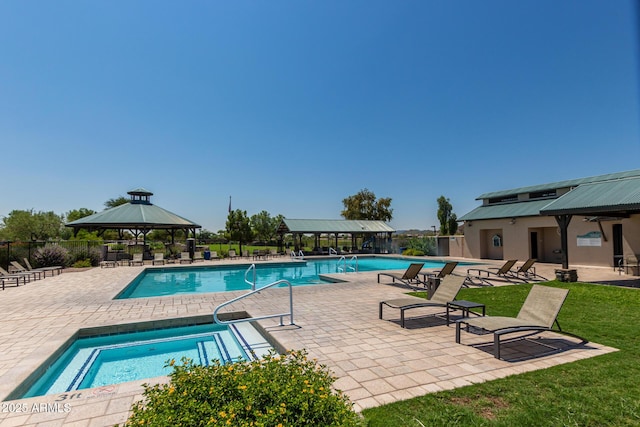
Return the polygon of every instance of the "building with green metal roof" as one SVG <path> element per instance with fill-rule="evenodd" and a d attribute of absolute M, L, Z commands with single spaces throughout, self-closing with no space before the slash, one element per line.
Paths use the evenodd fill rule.
<path fill-rule="evenodd" d="M 477 198 L 482 204 L 460 218 L 464 223 L 466 253 L 475 258 L 525 260 L 533 257 L 541 262 L 559 263 L 566 269 L 570 263 L 576 265 L 595 265 L 615 267 L 640 253 L 640 170 L 629 171 L 484 193 Z"/>

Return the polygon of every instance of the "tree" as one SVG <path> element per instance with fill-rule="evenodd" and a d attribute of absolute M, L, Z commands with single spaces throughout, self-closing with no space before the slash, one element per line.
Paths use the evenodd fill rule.
<path fill-rule="evenodd" d="M 456 233 L 458 228 L 457 217 L 452 211 L 452 206 L 449 199 L 444 197 L 445 196 L 441 196 L 437 199 L 438 207 L 437 216 L 440 223 L 440 235 L 452 235 Z"/>
<path fill-rule="evenodd" d="M 203 228 L 198 234 L 198 237 L 199 241 L 204 242 L 212 240 L 214 240 L 216 236 L 213 232 Z"/>
<path fill-rule="evenodd" d="M 110 199 L 104 203 L 106 209 L 108 209 L 116 207 L 130 202 L 130 199 L 127 198 L 123 196 L 119 196 L 119 197 L 114 199 Z"/>
<path fill-rule="evenodd" d="M 75 209 L 70 211 L 66 213 L 65 217 L 67 222 L 72 222 L 85 217 L 95 214 L 96 212 L 90 209 L 86 208 L 82 208 L 78 209 Z"/>
<path fill-rule="evenodd" d="M 62 239 L 71 240 L 102 240 L 102 238 L 98 236 L 98 232 L 96 231 L 90 232 L 84 229 L 80 229 L 74 234 L 70 228 L 64 227 L 61 233 Z M 95 214 L 96 212 L 90 209 L 86 208 L 79 208 L 67 212 L 65 215 L 66 222 L 72 222 L 85 217 Z"/>
<path fill-rule="evenodd" d="M 348 220 L 373 220 L 390 221 L 393 216 L 393 211 L 390 207 L 392 198 L 381 198 L 377 199 L 374 193 L 365 188 L 356 194 L 343 199 L 344 210 L 341 212 L 341 216 Z"/>
<path fill-rule="evenodd" d="M 263 210 L 258 214 L 251 216 L 250 221 L 254 232 L 258 240 L 265 243 L 271 241 L 276 234 L 277 228 L 284 217 L 283 215 L 278 215 L 275 217 L 271 217 L 269 213 Z"/>
<path fill-rule="evenodd" d="M 54 213 L 53 211 L 36 213 L 32 210 L 13 210 L 7 216 L 3 218 L 2 239 L 17 241 L 44 240 L 59 238 L 61 234 L 63 223 L 63 217 Z"/>
<path fill-rule="evenodd" d="M 251 241 L 253 238 L 253 233 L 250 222 L 246 211 L 237 209 L 229 212 L 226 224 L 226 237 L 230 240 L 239 242 L 239 248 L 241 254 L 242 252 L 242 243 Z"/>

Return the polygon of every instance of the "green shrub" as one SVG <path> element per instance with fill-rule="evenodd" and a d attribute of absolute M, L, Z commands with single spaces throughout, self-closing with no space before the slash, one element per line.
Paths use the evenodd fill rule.
<path fill-rule="evenodd" d="M 153 426 L 265 426 L 341 426 L 345 427 L 361 425 L 360 418 L 352 409 L 348 398 L 341 392 L 332 389 L 333 379 L 325 367 L 307 359 L 306 352 L 291 352 L 285 356 L 271 354 L 258 361 L 233 363 L 224 365 L 216 361 L 208 367 L 193 364 L 189 359 L 183 359 L 181 365 L 171 361 L 167 363 L 174 368 L 169 383 L 151 386 L 145 384 L 144 401 L 135 403 L 126 426 L 148 425 Z"/>
<path fill-rule="evenodd" d="M 422 252 L 420 255 L 436 255 L 436 239 L 432 237 L 425 237 L 421 238 L 412 238 L 408 240 L 407 244 L 407 248 Z"/>
<path fill-rule="evenodd" d="M 82 260 L 78 260 L 72 264 L 72 267 L 75 268 L 82 268 L 91 267 L 92 265 L 91 260 L 89 259 L 86 259 Z"/>
<path fill-rule="evenodd" d="M 97 266 L 100 264 L 101 258 L 101 253 L 100 249 L 96 248 L 91 248 L 87 251 L 83 251 L 77 252 L 72 255 L 70 255 L 71 259 L 72 266 L 77 267 L 76 264 L 81 263 L 88 261 L 89 265 L 86 267 Z"/>
<path fill-rule="evenodd" d="M 34 253 L 34 259 L 37 267 L 62 266 L 66 266 L 70 264 L 69 251 L 61 246 L 52 244 L 48 244 L 43 247 L 37 249 Z"/>
<path fill-rule="evenodd" d="M 411 249 L 407 249 L 402 252 L 402 255 L 409 256 L 423 256 L 426 254 L 421 250 L 415 249 L 409 248 Z"/>

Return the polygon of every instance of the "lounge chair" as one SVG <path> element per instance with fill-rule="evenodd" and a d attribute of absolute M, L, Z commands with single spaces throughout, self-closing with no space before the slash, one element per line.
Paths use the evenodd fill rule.
<path fill-rule="evenodd" d="M 143 256 L 143 254 L 141 253 L 134 253 L 132 259 L 128 261 L 129 266 L 136 265 L 144 265 Z"/>
<path fill-rule="evenodd" d="M 24 262 L 26 266 L 29 271 L 40 271 L 44 273 L 45 277 L 46 277 L 47 272 L 51 272 L 52 277 L 55 273 L 59 274 L 63 271 L 63 266 L 53 266 L 45 267 L 33 268 L 28 260 L 25 256 L 24 261 Z"/>
<path fill-rule="evenodd" d="M 511 273 L 518 278 L 527 281 L 531 280 L 548 281 L 545 277 L 536 274 L 534 265 L 537 259 L 528 259 L 524 264 Z"/>
<path fill-rule="evenodd" d="M 156 252 L 158 253 L 154 253 L 154 258 L 152 261 L 152 265 L 154 265 L 158 264 L 163 265 L 165 264 L 164 253 L 160 252 Z"/>
<path fill-rule="evenodd" d="M 41 279 L 42 277 L 42 272 L 40 271 L 30 271 L 17 262 L 15 261 L 10 261 L 11 264 L 15 270 L 15 274 L 27 274 L 34 280 Z"/>
<path fill-rule="evenodd" d="M 393 308 L 400 309 L 400 317 L 401 327 L 405 328 L 405 311 L 413 308 L 430 307 L 446 307 L 448 302 L 455 300 L 457 295 L 464 284 L 466 277 L 450 275 L 443 279 L 440 285 L 429 300 L 417 297 L 409 297 L 398 299 L 383 301 L 379 302 L 379 318 L 382 319 L 383 315 L 383 306 L 387 306 Z"/>
<path fill-rule="evenodd" d="M 472 268 L 467 270 L 467 282 L 474 285 L 481 286 L 493 286 L 490 280 L 493 279 L 505 280 L 509 282 L 514 283 L 513 279 L 517 279 L 511 270 L 518 260 L 507 260 L 504 265 L 498 268 L 492 268 L 492 267 L 485 269 Z"/>
<path fill-rule="evenodd" d="M 0 281 L 2 285 L 2 288 L 4 291 L 6 283 L 14 283 L 16 287 L 20 285 L 20 281 L 25 284 L 30 280 L 28 275 L 20 274 L 13 274 L 8 272 L 0 267 Z"/>
<path fill-rule="evenodd" d="M 204 261 L 204 258 L 202 252 L 196 251 L 198 252 L 194 252 L 194 255 L 193 262 L 200 261 Z"/>
<path fill-rule="evenodd" d="M 217 253 L 217 251 L 211 251 L 210 254 L 210 258 L 211 260 L 215 260 L 219 259 L 219 257 Z"/>
<path fill-rule="evenodd" d="M 31 279 L 32 275 L 28 273 L 22 273 L 18 272 L 14 273 L 11 273 L 4 269 L 5 268 L 0 267 L 0 278 L 1 276 L 4 280 L 5 279 L 13 280 L 13 278 L 22 278 L 25 284 L 31 281 Z"/>
<path fill-rule="evenodd" d="M 429 277 L 441 278 L 441 279 L 453 272 L 458 263 L 457 261 L 451 261 L 453 262 L 448 262 L 443 266 L 441 270 L 434 271 L 422 273 L 425 283 Z"/>
<path fill-rule="evenodd" d="M 415 285 L 420 284 L 426 287 L 425 282 L 420 280 L 418 276 L 421 270 L 425 263 L 411 263 L 405 272 L 401 276 L 395 273 L 389 272 L 384 272 L 378 273 L 378 278 L 377 280 L 380 284 L 380 276 L 387 276 L 391 277 L 393 284 L 397 280 L 412 289 L 421 289 Z"/>
<path fill-rule="evenodd" d="M 235 250 L 233 249 L 231 249 L 228 251 L 228 255 L 230 259 L 234 259 L 238 257 Z"/>
<path fill-rule="evenodd" d="M 482 329 L 494 334 L 493 354 L 498 360 L 501 356 L 500 349 L 500 338 L 504 335 L 512 333 L 533 331 L 534 333 L 546 331 L 558 332 L 580 338 L 584 344 L 586 340 L 561 330 L 557 317 L 569 291 L 564 289 L 541 285 L 533 285 L 517 317 L 490 316 L 469 318 L 464 318 L 457 321 L 456 326 L 456 343 L 460 343 L 460 336 L 461 326 L 465 325 Z M 555 323 L 558 329 L 552 329 Z"/>
<path fill-rule="evenodd" d="M 181 252 L 180 259 L 180 263 L 192 263 L 192 260 L 190 256 L 189 252 Z"/>

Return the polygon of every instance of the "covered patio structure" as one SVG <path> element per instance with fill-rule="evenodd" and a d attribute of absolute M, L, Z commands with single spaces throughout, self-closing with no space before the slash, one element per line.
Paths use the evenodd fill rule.
<path fill-rule="evenodd" d="M 567 269 L 569 265 L 568 227 L 573 216 L 581 216 L 586 221 L 597 223 L 601 238 L 605 242 L 612 238 L 613 248 L 613 262 L 614 268 L 621 264 L 624 254 L 624 238 L 621 221 L 634 215 L 640 214 L 640 177 L 629 178 L 582 184 L 550 203 L 539 211 L 541 215 L 554 216 L 558 224 L 561 238 L 562 256 L 562 269 Z M 612 236 L 607 236 L 602 226 L 602 221 L 613 221 L 617 223 L 612 228 Z"/>
<path fill-rule="evenodd" d="M 338 253 L 342 252 L 339 246 L 339 240 L 340 236 L 350 235 L 351 245 L 347 252 L 358 253 L 386 253 L 390 252 L 392 234 L 396 231 L 383 221 L 369 220 L 333 220 L 311 219 L 283 219 L 277 230 L 278 238 L 278 246 L 280 251 L 284 250 L 284 235 L 293 234 L 294 248 L 297 252 L 303 247 L 302 236 L 307 235 L 314 235 L 314 244 L 311 254 L 322 255 L 320 254 Z M 335 244 L 324 248 L 320 246 L 320 239 L 322 235 L 326 235 L 328 241 L 334 240 Z"/>
<path fill-rule="evenodd" d="M 90 232 L 97 231 L 99 236 L 109 229 L 118 231 L 120 239 L 124 239 L 124 232 L 128 231 L 137 239 L 141 234 L 143 238 L 143 243 L 146 248 L 146 236 L 150 231 L 158 229 L 170 231 L 171 239 L 171 244 L 175 244 L 175 234 L 176 230 L 182 230 L 188 239 L 190 233 L 196 238 L 196 230 L 202 226 L 151 203 L 150 198 L 153 193 L 143 188 L 138 188 L 127 193 L 132 197 L 129 202 L 77 220 L 64 224 L 74 229 L 74 235 L 82 228 Z"/>

